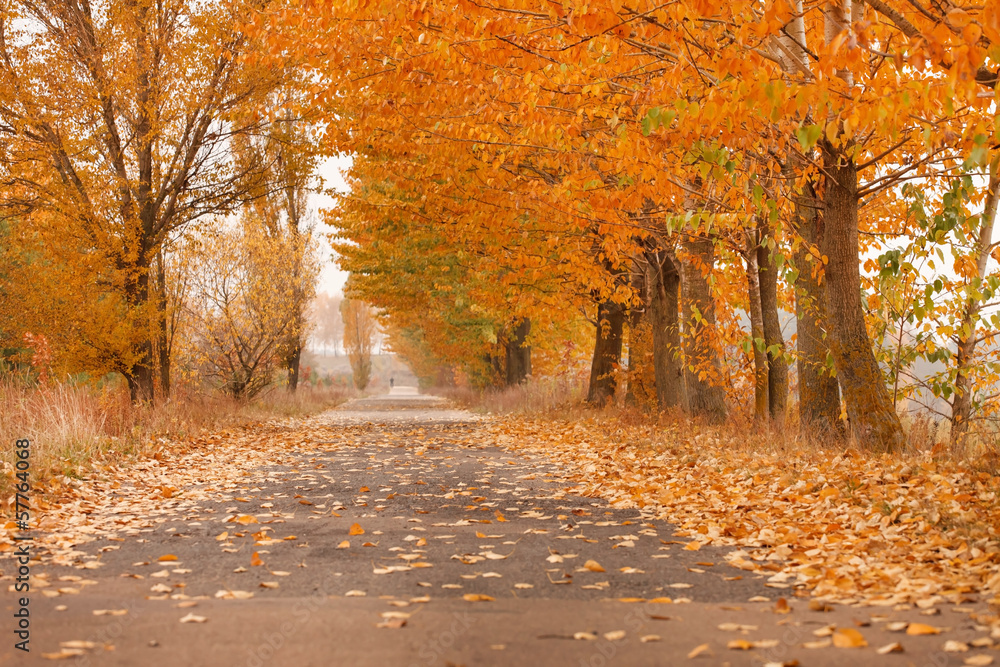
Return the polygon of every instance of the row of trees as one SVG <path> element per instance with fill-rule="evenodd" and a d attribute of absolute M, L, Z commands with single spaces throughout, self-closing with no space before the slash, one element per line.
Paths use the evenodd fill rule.
<path fill-rule="evenodd" d="M 307 205 L 317 158 L 316 126 L 303 103 L 308 83 L 294 61 L 276 67 L 259 58 L 268 48 L 266 40 L 247 28 L 247 19 L 268 6 L 261 2 L 87 2 L 56 0 L 15 0 L 0 7 L 0 346 L 13 356 L 31 357 L 24 341 L 45 340 L 52 351 L 52 365 L 57 373 L 121 374 L 135 401 L 170 395 L 172 369 L 200 381 L 209 379 L 234 396 L 253 396 L 283 367 L 294 390 L 307 326 L 305 315 L 317 274 L 315 243 Z"/>
<path fill-rule="evenodd" d="M 996 0 L 924 4 L 907 0 L 682 0 L 668 4 L 606 0 L 460 2 L 373 0 L 362 3 L 302 3 L 299 11 L 270 13 L 257 32 L 271 40 L 273 62 L 302 61 L 313 76 L 313 104 L 331 120 L 323 145 L 356 156 L 349 175 L 352 189 L 333 213 L 352 293 L 378 306 L 397 350 L 405 350 L 419 371 L 444 360 L 487 382 L 517 382 L 526 375 L 528 343 L 535 373 L 551 371 L 591 328 L 590 400 L 600 404 L 614 392 L 627 350 L 629 397 L 720 421 L 742 405 L 762 421 L 784 422 L 788 405 L 790 363 L 797 369 L 798 418 L 810 432 L 850 433 L 872 451 L 893 451 L 904 442 L 897 404 L 919 388 L 905 373 L 917 360 L 936 361 L 944 368 L 923 384 L 946 403 L 954 438 L 960 438 L 974 418 L 995 414 L 997 262 L 992 261 L 1000 131 L 994 98 L 1000 61 L 1000 6 Z M 796 313 L 794 347 L 781 331 L 780 312 Z"/>

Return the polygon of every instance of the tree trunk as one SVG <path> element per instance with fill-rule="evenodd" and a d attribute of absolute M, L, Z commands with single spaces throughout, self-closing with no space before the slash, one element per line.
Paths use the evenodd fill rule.
<path fill-rule="evenodd" d="M 171 338 L 169 334 L 168 323 L 166 284 L 166 275 L 162 247 L 158 252 L 156 258 L 156 279 L 155 286 L 157 342 L 156 346 L 160 389 L 162 400 L 168 399 L 171 391 L 170 361 L 171 357 Z"/>
<path fill-rule="evenodd" d="M 531 372 L 530 359 L 531 348 L 526 343 L 531 327 L 530 319 L 524 318 L 513 329 L 509 335 L 505 345 L 505 353 L 506 387 L 512 387 L 524 383 Z"/>
<path fill-rule="evenodd" d="M 132 402 L 151 402 L 154 398 L 156 371 L 154 367 L 154 354 L 152 337 L 148 319 L 142 327 L 144 333 L 135 347 L 136 358 L 131 367 L 123 370 L 129 389 Z M 150 295 L 148 267 L 133 267 L 127 269 L 125 292 L 128 312 L 133 316 L 143 317 L 148 314 L 147 309 Z"/>
<path fill-rule="evenodd" d="M 870 451 L 891 452 L 900 449 L 904 440 L 902 429 L 888 392 L 880 369 L 874 357 L 861 302 L 858 232 L 858 182 L 857 169 L 853 159 L 824 140 L 822 144 L 825 172 L 823 253 L 829 260 L 825 273 L 825 291 L 831 329 L 831 348 L 852 431 L 859 444 Z"/>
<path fill-rule="evenodd" d="M 626 405 L 648 410 L 655 404 L 654 373 L 652 354 L 652 333 L 649 320 L 649 297 L 644 258 L 636 260 L 636 267 L 631 275 L 632 287 L 638 295 L 640 303 L 631 305 L 628 309 L 626 319 L 628 327 L 628 385 L 625 400 Z"/>
<path fill-rule="evenodd" d="M 595 347 L 592 362 L 587 402 L 602 407 L 614 396 L 616 388 L 616 373 L 621 361 L 622 345 L 622 337 L 625 315 L 621 305 L 609 299 L 598 304 Z"/>
<path fill-rule="evenodd" d="M 297 391 L 299 380 L 302 349 L 302 344 L 300 339 L 297 337 L 292 340 L 286 360 L 286 366 L 288 374 L 288 383 L 289 391 L 293 393 Z"/>
<path fill-rule="evenodd" d="M 777 267 L 774 262 L 773 251 L 764 246 L 769 231 L 765 226 L 760 235 L 761 244 L 757 247 L 757 254 L 763 335 L 767 353 L 768 409 L 770 417 L 779 428 L 783 426 L 787 407 L 788 389 L 788 366 L 784 355 L 785 347 L 778 310 L 777 283 Z"/>
<path fill-rule="evenodd" d="M 687 256 L 682 263 L 682 299 L 684 328 L 685 382 L 689 410 L 693 415 L 706 417 L 713 422 L 723 422 L 726 416 L 725 393 L 722 386 L 720 361 L 714 345 L 715 305 L 708 280 L 714 261 L 714 246 L 712 240 L 703 235 L 689 235 L 682 245 Z"/>
<path fill-rule="evenodd" d="M 751 345 L 754 369 L 754 416 L 757 421 L 766 421 L 768 416 L 768 361 L 765 349 L 763 319 L 761 309 L 761 299 L 756 238 L 756 234 L 748 234 L 745 252 L 748 293 L 748 308 L 751 325 Z"/>
<path fill-rule="evenodd" d="M 811 249 L 822 246 L 822 226 L 816 209 L 817 201 L 812 183 L 807 183 L 801 195 L 793 194 L 796 227 L 804 242 L 796 248 L 794 258 L 798 274 L 794 284 L 796 293 L 797 345 L 797 364 L 800 430 L 822 438 L 840 435 L 842 430 L 840 419 L 840 390 L 837 380 L 827 367 L 830 351 L 827 339 L 827 313 L 822 281 L 824 268 Z"/>
<path fill-rule="evenodd" d="M 960 330 L 965 337 L 959 341 L 956 357 L 956 369 L 955 394 L 952 405 L 951 430 L 951 438 L 953 445 L 958 445 L 968 430 L 968 423 L 971 416 L 974 387 L 969 375 L 969 369 L 974 355 L 977 342 L 977 324 L 982 306 L 982 301 L 970 298 L 964 310 Z M 977 276 L 981 281 L 985 278 L 992 245 L 992 236 L 998 205 L 998 190 L 1000 190 L 1000 168 L 995 163 L 991 165 L 991 175 L 989 180 L 987 198 L 981 218 L 981 223 L 976 245 Z"/>
<path fill-rule="evenodd" d="M 680 276 L 677 260 L 670 251 L 646 252 L 648 264 L 647 283 L 650 294 L 649 319 L 652 331 L 653 359 L 657 403 L 660 410 L 684 405 L 684 376 L 682 358 L 679 313 Z"/>

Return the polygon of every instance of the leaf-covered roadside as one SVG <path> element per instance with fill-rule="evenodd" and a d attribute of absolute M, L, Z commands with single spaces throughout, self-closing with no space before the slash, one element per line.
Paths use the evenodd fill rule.
<path fill-rule="evenodd" d="M 728 556 L 731 564 L 741 569 L 772 573 L 768 585 L 839 602 L 861 602 L 877 605 L 961 599 L 979 595 L 1000 605 L 1000 506 L 997 477 L 924 456 L 870 458 L 853 452 L 760 451 L 712 430 L 687 427 L 631 426 L 616 420 L 561 421 L 524 418 L 497 422 L 491 427 L 500 443 L 512 448 L 546 452 L 564 462 L 567 477 L 577 484 L 572 492 L 609 499 L 615 507 L 656 507 L 661 517 L 679 525 L 678 535 L 690 538 L 689 550 L 708 544 L 744 547 Z"/>

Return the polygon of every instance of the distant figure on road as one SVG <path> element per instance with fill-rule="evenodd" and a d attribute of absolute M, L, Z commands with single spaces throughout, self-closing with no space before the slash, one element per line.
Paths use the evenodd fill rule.
<path fill-rule="evenodd" d="M 394 386 L 394 377 L 390 377 L 390 388 L 393 388 Z"/>

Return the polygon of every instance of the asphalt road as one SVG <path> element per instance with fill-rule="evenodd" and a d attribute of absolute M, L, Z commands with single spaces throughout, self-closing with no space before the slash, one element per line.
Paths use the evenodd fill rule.
<path fill-rule="evenodd" d="M 966 654 L 943 652 L 941 636 L 911 636 L 888 630 L 893 621 L 918 621 L 949 628 L 948 639 L 967 640 L 982 636 L 966 613 L 944 605 L 930 618 L 919 609 L 844 607 L 817 612 L 791 589 L 775 588 L 764 576 L 728 567 L 721 547 L 688 551 L 667 524 L 639 510 L 612 509 L 603 500 L 566 496 L 559 466 L 548 459 L 507 452 L 481 436 L 475 416 L 401 387 L 388 396 L 352 402 L 318 420 L 337 437 L 308 444 L 281 466 L 252 471 L 251 481 L 216 502 L 203 502 L 125 538 L 97 539 L 78 547 L 102 562 L 71 595 L 32 598 L 32 652 L 15 652 L 9 639 L 0 650 L 1 664 L 48 664 L 62 649 L 67 663 L 102 665 L 331 665 L 386 666 L 561 665 L 845 665 L 961 665 Z M 825 641 L 831 625 L 860 631 L 867 648 L 805 648 L 804 643 Z M 37 570 L 51 583 L 81 573 L 43 562 Z M 904 652 L 878 655 L 876 648 L 899 641 Z M 780 597 L 789 602 L 791 613 L 774 613 Z M 739 639 L 757 645 L 744 650 L 726 647 Z M 3 599 L 9 615 L 14 608 L 13 592 Z"/>

